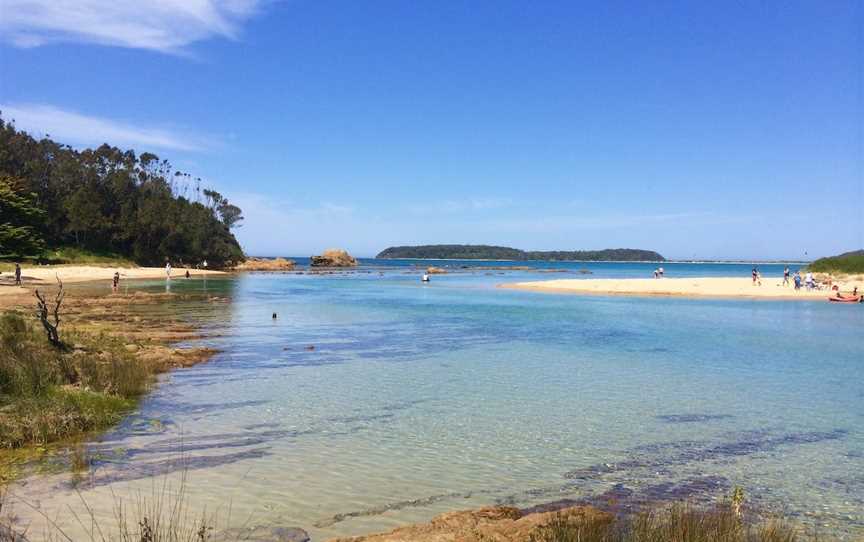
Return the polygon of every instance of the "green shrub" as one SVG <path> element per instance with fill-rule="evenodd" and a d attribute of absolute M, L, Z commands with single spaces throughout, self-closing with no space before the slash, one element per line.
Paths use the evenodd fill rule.
<path fill-rule="evenodd" d="M 107 394 L 72 388 L 52 388 L 49 392 L 35 397 L 19 398 L 0 412 L 0 448 L 15 448 L 27 445 L 45 445 L 78 434 L 108 427 L 120 421 L 124 413 L 134 406 L 133 400 Z"/>
<path fill-rule="evenodd" d="M 859 250 L 831 257 L 823 258 L 816 260 L 808 266 L 809 270 L 815 272 L 835 273 L 856 274 L 864 273 L 864 250 Z"/>

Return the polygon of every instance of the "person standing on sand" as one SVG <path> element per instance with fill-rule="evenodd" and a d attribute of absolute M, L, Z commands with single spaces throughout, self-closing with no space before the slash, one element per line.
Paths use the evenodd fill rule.
<path fill-rule="evenodd" d="M 120 275 L 119 272 L 115 272 L 115 273 L 112 280 L 112 290 L 115 294 L 118 290 L 119 286 Z"/>
<path fill-rule="evenodd" d="M 787 286 L 789 285 L 790 271 L 787 265 L 784 269 L 784 271 L 783 286 Z"/>
<path fill-rule="evenodd" d="M 752 275 L 752 284 L 761 286 L 761 281 L 760 274 L 757 268 L 757 267 L 754 266 L 751 273 Z"/>
<path fill-rule="evenodd" d="M 166 264 L 165 268 L 167 280 L 170 280 L 171 278 L 171 266 L 170 261 L 168 262 L 166 262 Z"/>
<path fill-rule="evenodd" d="M 15 284 L 20 287 L 22 283 L 21 278 L 21 269 L 20 264 L 16 262 L 15 267 Z"/>

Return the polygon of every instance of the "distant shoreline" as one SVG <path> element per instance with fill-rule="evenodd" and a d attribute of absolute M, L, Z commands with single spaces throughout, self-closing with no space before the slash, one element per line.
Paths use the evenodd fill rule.
<path fill-rule="evenodd" d="M 776 261 L 772 260 L 766 261 L 744 260 L 624 260 L 525 260 L 503 259 L 478 259 L 456 258 L 419 258 L 401 257 L 397 258 L 383 257 L 375 257 L 373 258 L 359 258 L 363 259 L 386 260 L 401 260 L 424 261 L 434 260 L 439 261 L 466 261 L 470 262 L 474 261 L 485 262 L 493 261 L 512 262 L 533 262 L 556 263 L 648 263 L 661 265 L 672 264 L 700 264 L 761 265 L 806 265 L 812 262 L 807 261 L 786 261 L 780 260 Z"/>

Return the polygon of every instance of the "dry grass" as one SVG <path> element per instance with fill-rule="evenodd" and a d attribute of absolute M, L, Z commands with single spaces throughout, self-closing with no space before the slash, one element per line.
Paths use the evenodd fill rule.
<path fill-rule="evenodd" d="M 593 522 L 575 521 L 564 516 L 558 516 L 550 524 L 540 527 L 529 542 L 792 542 L 817 539 L 813 537 L 804 538 L 791 526 L 781 521 L 752 524 L 741 519 L 731 506 L 724 505 L 711 509 L 702 509 L 683 504 L 676 504 L 667 508 L 644 512 L 632 517 L 609 522 Z"/>

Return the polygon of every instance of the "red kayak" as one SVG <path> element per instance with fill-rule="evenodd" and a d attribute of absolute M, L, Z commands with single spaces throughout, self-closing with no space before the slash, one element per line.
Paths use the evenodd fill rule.
<path fill-rule="evenodd" d="M 860 295 L 854 296 L 850 296 L 834 295 L 836 296 L 828 297 L 829 301 L 833 302 L 846 303 L 857 303 L 861 302 L 862 296 Z"/>

